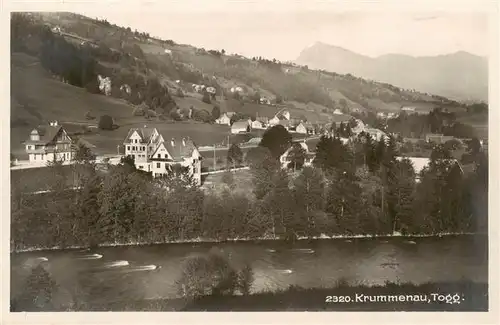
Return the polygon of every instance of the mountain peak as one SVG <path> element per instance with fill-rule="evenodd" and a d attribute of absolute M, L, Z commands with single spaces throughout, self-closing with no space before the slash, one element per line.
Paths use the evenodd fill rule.
<path fill-rule="evenodd" d="M 487 59 L 464 51 L 441 55 L 431 56 L 422 56 L 418 57 L 395 53 L 383 55 L 374 58 L 362 55 L 340 47 L 320 42 L 316 42 L 310 47 L 303 50 L 296 61 L 298 64 L 305 65 L 315 69 L 322 69 L 342 74 L 351 74 L 355 76 L 392 84 L 399 87 L 437 94 L 455 99 L 470 98 L 481 100 L 487 99 L 488 89 L 488 72 Z M 470 80 L 477 80 L 473 85 Z"/>

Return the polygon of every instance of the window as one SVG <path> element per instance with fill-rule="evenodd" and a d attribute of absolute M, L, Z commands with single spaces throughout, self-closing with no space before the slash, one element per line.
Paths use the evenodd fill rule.
<path fill-rule="evenodd" d="M 165 159 L 169 158 L 168 157 L 167 154 L 164 155 Z"/>
<path fill-rule="evenodd" d="M 130 150 L 130 146 L 127 146 L 127 150 L 131 151 Z"/>
<path fill-rule="evenodd" d="M 161 154 L 158 154 L 158 158 L 161 158 Z"/>
<path fill-rule="evenodd" d="M 38 155 L 34 154 L 33 156 L 35 161 L 36 160 L 36 156 Z"/>
<path fill-rule="evenodd" d="M 140 167 L 139 165 L 139 169 L 143 169 L 143 168 L 142 164 Z"/>
<path fill-rule="evenodd" d="M 161 163 L 157 163 L 157 168 L 161 168 Z"/>

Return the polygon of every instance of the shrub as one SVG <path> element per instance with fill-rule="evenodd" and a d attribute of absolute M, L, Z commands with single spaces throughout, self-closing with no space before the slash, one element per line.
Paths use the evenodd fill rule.
<path fill-rule="evenodd" d="M 231 171 L 227 170 L 228 171 L 225 171 L 222 177 L 222 182 L 228 186 L 229 188 L 233 189 L 235 186 L 233 173 Z"/>
<path fill-rule="evenodd" d="M 145 115 L 145 111 L 142 107 L 138 106 L 134 108 L 133 113 L 134 116 L 143 116 Z"/>
<path fill-rule="evenodd" d="M 211 103 L 210 96 L 208 92 L 204 92 L 203 96 L 202 101 L 208 104 L 210 104 Z"/>
<path fill-rule="evenodd" d="M 178 293 L 183 296 L 194 297 L 194 298 L 206 295 L 232 295 L 238 287 L 238 277 L 236 271 L 231 267 L 229 263 L 221 254 L 211 252 L 206 255 L 199 255 L 193 256 L 187 259 L 182 267 L 182 272 L 180 278 L 177 282 Z"/>
<path fill-rule="evenodd" d="M 145 112 L 145 117 L 148 118 L 157 117 L 157 115 L 156 111 L 149 109 Z"/>
<path fill-rule="evenodd" d="M 95 118 L 96 117 L 92 115 L 90 111 L 87 111 L 85 115 L 85 118 L 88 120 L 94 120 Z"/>
<path fill-rule="evenodd" d="M 237 281 L 237 285 L 240 292 L 244 295 L 249 295 L 250 293 L 250 289 L 254 280 L 254 274 L 252 269 L 250 265 L 246 264 L 238 273 Z"/>
<path fill-rule="evenodd" d="M 182 119 L 180 115 L 176 110 L 172 110 L 170 113 L 171 120 L 172 119 L 176 121 L 181 121 Z"/>
<path fill-rule="evenodd" d="M 104 130 L 113 130 L 114 126 L 113 118 L 111 116 L 107 115 L 103 115 L 102 117 L 101 115 L 98 125 L 99 129 Z"/>

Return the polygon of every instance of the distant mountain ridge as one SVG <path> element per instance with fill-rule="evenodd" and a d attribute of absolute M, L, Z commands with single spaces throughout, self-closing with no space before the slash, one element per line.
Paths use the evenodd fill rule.
<path fill-rule="evenodd" d="M 487 58 L 479 56 L 463 51 L 445 55 L 416 57 L 400 54 L 387 54 L 374 58 L 362 55 L 343 48 L 319 42 L 303 50 L 295 62 L 316 69 L 322 69 L 343 74 L 350 74 L 360 77 L 388 83 L 401 87 L 440 95 L 458 100 L 473 100 L 488 101 L 488 62 Z"/>

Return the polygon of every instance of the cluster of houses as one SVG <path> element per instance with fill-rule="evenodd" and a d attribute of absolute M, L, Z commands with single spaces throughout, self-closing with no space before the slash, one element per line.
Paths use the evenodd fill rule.
<path fill-rule="evenodd" d="M 198 148 L 194 142 L 188 138 L 166 140 L 156 129 L 145 126 L 141 128 L 131 128 L 128 133 L 123 143 L 125 156 L 132 156 L 137 169 L 152 173 L 153 177 L 158 177 L 166 174 L 177 164 L 187 168 L 188 172 L 197 185 L 201 185 L 201 163 L 202 157 Z M 28 154 L 30 163 L 42 165 L 55 160 L 66 162 L 74 161 L 76 150 L 74 143 L 63 127 L 55 121 L 46 126 L 38 127 L 32 130 L 28 139 L 25 143 L 26 153 Z M 305 152 L 305 166 L 310 166 L 314 160 L 315 154 L 308 146 L 304 139 L 292 143 L 279 160 L 283 168 L 290 168 L 291 158 L 290 154 L 294 146 L 300 146 Z M 354 137 L 363 131 L 374 139 L 379 140 L 387 136 L 383 131 L 365 126 L 361 120 L 357 120 L 357 124 L 352 129 Z M 232 126 L 232 133 L 247 132 L 252 128 L 265 128 L 260 120 L 235 121 Z M 406 157 L 410 159 L 417 173 L 417 181 L 421 170 L 430 163 L 428 158 Z M 291 120 L 289 112 L 285 111 L 271 118 L 266 125 L 284 125 L 280 122 Z M 438 134 L 427 134 L 425 141 L 430 142 L 443 143 L 454 138 Z M 295 129 L 299 133 L 307 133 L 308 129 L 304 122 L 300 122 Z M 228 119 L 231 114 L 225 113 L 221 118 Z M 350 139 L 342 139 L 345 144 Z M 329 130 L 325 135 L 332 136 Z"/>
<path fill-rule="evenodd" d="M 216 94 L 216 88 L 211 86 L 207 87 L 206 85 L 200 84 L 193 84 L 192 87 L 195 92 L 200 93 L 207 92 L 214 95 Z"/>
<path fill-rule="evenodd" d="M 236 114 L 233 112 L 225 112 L 214 122 L 218 124 L 231 126 L 231 134 L 247 133 L 254 129 L 267 129 L 277 125 L 281 125 L 290 132 L 305 134 L 316 134 L 316 129 L 312 123 L 301 121 L 302 120 L 292 119 L 288 111 L 284 110 L 276 114 L 271 118 L 263 116 L 257 116 L 255 120 L 249 119 L 238 121 L 234 121 L 231 125 L 231 118 Z"/>

